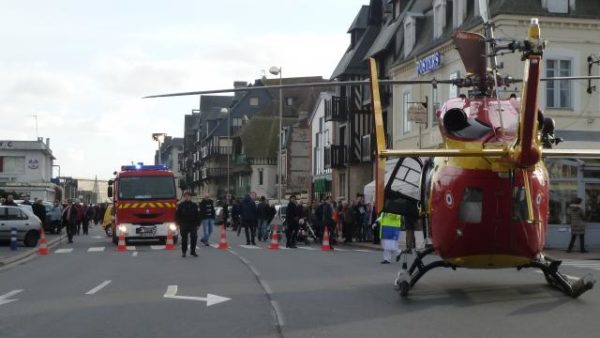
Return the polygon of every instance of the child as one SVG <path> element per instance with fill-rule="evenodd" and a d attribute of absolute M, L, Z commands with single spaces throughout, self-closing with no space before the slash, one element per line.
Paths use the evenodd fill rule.
<path fill-rule="evenodd" d="M 383 251 L 383 260 L 380 264 L 390 264 L 393 252 L 396 254 L 396 262 L 399 261 L 401 252 L 398 241 L 400 237 L 402 223 L 402 219 L 401 215 L 394 214 L 392 213 L 382 212 L 376 222 L 379 222 L 379 234 Z M 372 227 L 375 228 L 376 224 Z"/>

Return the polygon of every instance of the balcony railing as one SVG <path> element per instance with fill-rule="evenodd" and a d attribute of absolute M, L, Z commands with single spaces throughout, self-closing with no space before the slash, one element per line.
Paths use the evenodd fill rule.
<path fill-rule="evenodd" d="M 324 163 L 326 169 L 331 168 L 345 168 L 348 162 L 348 147 L 344 145 L 332 145 L 329 147 L 325 147 L 325 156 Z"/>
<path fill-rule="evenodd" d="M 201 158 L 204 159 L 210 156 L 217 155 L 227 155 L 231 154 L 231 149 L 233 149 L 229 146 L 205 146 L 203 147 L 202 147 L 200 152 L 201 154 Z"/>
<path fill-rule="evenodd" d="M 226 177 L 228 172 L 227 168 L 203 168 L 202 170 L 201 168 L 202 179 L 206 180 L 207 179 L 223 177 Z"/>
<path fill-rule="evenodd" d="M 349 107 L 348 98 L 344 97 L 332 96 L 332 98 L 325 101 L 325 121 L 346 121 L 348 114 L 348 109 Z"/>

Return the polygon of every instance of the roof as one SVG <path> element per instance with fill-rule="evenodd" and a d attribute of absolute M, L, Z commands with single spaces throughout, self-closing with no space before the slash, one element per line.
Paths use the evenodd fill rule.
<path fill-rule="evenodd" d="M 397 19 L 388 22 L 380 31 L 377 37 L 366 54 L 364 59 L 366 60 L 369 57 L 374 56 L 386 50 L 392 40 L 400 29 L 402 21 L 403 20 Z"/>
<path fill-rule="evenodd" d="M 358 29 L 366 29 L 368 24 L 369 6 L 367 5 L 363 5 L 359 11 L 347 32 L 350 33 L 355 30 Z"/>
<path fill-rule="evenodd" d="M 350 46 L 336 67 L 331 76 L 331 79 L 335 79 L 343 75 L 368 75 L 368 68 L 365 61 L 365 55 L 375 40 L 380 30 L 380 26 L 369 26 L 354 47 Z"/>
<path fill-rule="evenodd" d="M 277 156 L 279 119 L 263 114 L 259 114 L 253 118 L 246 124 L 245 124 L 240 133 L 245 155 L 249 158 L 272 158 Z M 293 118 L 284 118 L 282 124 L 286 126 L 290 125 L 297 120 Z"/>

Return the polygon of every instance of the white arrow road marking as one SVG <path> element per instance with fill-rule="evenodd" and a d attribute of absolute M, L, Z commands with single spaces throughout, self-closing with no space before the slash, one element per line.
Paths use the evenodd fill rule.
<path fill-rule="evenodd" d="M 65 248 L 61 249 L 58 249 L 54 252 L 58 254 L 59 253 L 69 253 L 73 252 L 74 249 L 72 248 Z"/>
<path fill-rule="evenodd" d="M 176 295 L 178 289 L 177 285 L 169 285 L 166 292 L 163 297 L 165 298 L 176 299 L 188 300 L 199 301 L 203 301 L 207 303 L 207 307 L 231 300 L 230 298 L 223 297 L 216 295 L 211 294 L 207 294 L 207 297 L 180 296 Z"/>
<path fill-rule="evenodd" d="M 0 305 L 2 305 L 10 303 L 19 300 L 17 299 L 7 299 L 25 290 L 21 289 L 17 289 L 19 290 L 13 290 L 1 296 L 0 297 Z"/>
<path fill-rule="evenodd" d="M 94 288 L 87 292 L 86 291 L 86 295 L 92 295 L 96 293 L 106 286 L 111 283 L 111 280 L 106 280 Z"/>
<path fill-rule="evenodd" d="M 88 252 L 103 252 L 105 249 L 105 247 L 90 247 L 88 250 Z"/>

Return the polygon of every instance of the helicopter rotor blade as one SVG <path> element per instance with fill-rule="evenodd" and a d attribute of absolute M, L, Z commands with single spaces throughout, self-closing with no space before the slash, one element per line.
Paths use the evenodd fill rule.
<path fill-rule="evenodd" d="M 363 85 L 364 86 L 369 86 L 370 84 L 368 80 L 360 80 L 356 81 L 327 81 L 319 82 L 301 83 L 277 85 L 253 86 L 234 88 L 195 91 L 163 94 L 152 95 L 143 97 L 144 99 L 149 98 L 184 96 L 210 94 L 231 93 L 270 89 L 287 89 L 313 87 L 351 86 Z M 379 80 L 379 85 L 392 85 L 415 84 L 437 84 L 439 83 L 450 84 L 455 82 L 455 80 L 438 80 L 434 79 L 432 80 Z"/>
<path fill-rule="evenodd" d="M 480 79 L 484 79 L 487 70 L 485 37 L 477 33 L 459 31 L 454 36 L 454 43 L 464 66 L 467 72 L 477 74 Z"/>
<path fill-rule="evenodd" d="M 594 149 L 542 149 L 542 157 L 551 157 L 570 158 L 568 157 L 577 158 L 585 158 L 594 159 L 600 157 L 600 150 Z"/>

